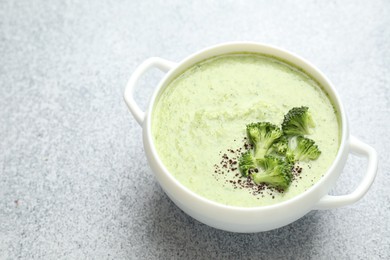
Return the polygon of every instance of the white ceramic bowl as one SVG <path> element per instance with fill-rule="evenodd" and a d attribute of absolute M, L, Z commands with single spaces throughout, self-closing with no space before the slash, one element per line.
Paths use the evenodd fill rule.
<path fill-rule="evenodd" d="M 343 206 L 354 203 L 363 197 L 373 182 L 376 174 L 378 161 L 376 152 L 373 148 L 350 135 L 345 111 L 340 99 L 332 83 L 314 66 L 307 61 L 287 51 L 272 46 L 249 42 L 231 42 L 210 47 L 189 56 L 181 62 L 177 63 L 154 57 L 143 62 L 135 71 L 130 78 L 125 90 L 124 97 L 130 111 L 143 129 L 143 141 L 146 155 L 150 165 L 159 183 L 166 193 L 178 207 L 194 218 L 210 226 L 220 229 L 235 232 L 256 232 L 265 231 L 281 227 L 295 221 L 314 209 L 326 209 Z M 340 115 L 341 119 L 341 141 L 338 153 L 333 163 L 324 176 L 308 190 L 284 202 L 268 206 L 256 207 L 249 208 L 223 205 L 207 199 L 193 192 L 184 186 L 171 175 L 159 157 L 153 142 L 151 127 L 151 114 L 155 105 L 156 98 L 175 77 L 194 64 L 205 59 L 215 56 L 234 52 L 249 52 L 266 54 L 281 58 L 301 68 L 317 80 L 325 89 Z M 368 166 L 365 174 L 359 184 L 353 192 L 347 195 L 336 196 L 326 195 L 336 182 L 346 162 L 349 153 L 354 153 L 368 158 Z M 140 109 L 133 97 L 134 88 L 139 78 L 153 66 L 167 73 L 157 87 L 151 99 L 148 110 L 144 112 Z"/>

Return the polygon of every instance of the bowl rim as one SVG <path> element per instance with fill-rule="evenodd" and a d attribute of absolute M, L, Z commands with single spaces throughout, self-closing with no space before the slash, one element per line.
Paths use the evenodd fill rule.
<path fill-rule="evenodd" d="M 332 82 L 317 67 L 307 60 L 291 52 L 279 47 L 273 45 L 256 42 L 246 41 L 233 41 L 214 45 L 202 49 L 189 55 L 183 59 L 160 80 L 150 100 L 146 114 L 144 125 L 147 135 L 146 137 L 151 149 L 152 156 L 166 177 L 180 190 L 198 201 L 220 209 L 247 212 L 260 212 L 290 206 L 301 201 L 304 197 L 309 196 L 315 192 L 331 178 L 332 173 L 339 164 L 347 149 L 349 134 L 348 124 L 345 110 L 340 98 Z M 202 196 L 193 191 L 184 185 L 172 175 L 161 160 L 153 141 L 151 124 L 152 120 L 152 115 L 156 102 L 157 97 L 164 91 L 170 81 L 168 79 L 177 73 L 180 74 L 194 64 L 212 57 L 232 53 L 256 53 L 266 55 L 271 54 L 261 52 L 248 51 L 243 48 L 260 48 L 273 51 L 277 53 L 271 55 L 295 66 L 303 71 L 320 83 L 323 89 L 327 94 L 333 105 L 338 111 L 340 129 L 341 133 L 339 147 L 336 156 L 331 164 L 323 175 L 316 183 L 306 190 L 287 200 L 270 205 L 249 207 L 229 205 L 217 202 Z M 194 62 L 190 62 L 200 56 L 227 47 L 233 47 L 241 48 L 241 50 L 224 52 L 220 54 L 212 55 Z M 317 73 L 317 78 L 297 64 L 292 60 L 298 61 Z M 171 79 L 172 81 L 177 75 Z"/>

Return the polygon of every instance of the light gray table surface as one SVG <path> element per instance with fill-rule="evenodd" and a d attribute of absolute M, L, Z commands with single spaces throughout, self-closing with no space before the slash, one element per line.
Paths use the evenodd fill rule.
<path fill-rule="evenodd" d="M 390 259 L 390 145 L 390 1 L 128 1 L 24 1 L 2 0 L 0 4 L 0 259 L 259 259 Z M 151 56 L 158 56 L 174 61 L 179 61 L 194 52 L 210 45 L 233 40 L 248 40 L 276 45 L 301 55 L 319 67 L 334 83 L 348 112 L 351 134 L 373 146 L 379 153 L 379 168 L 377 178 L 367 195 L 356 204 L 338 209 L 311 212 L 299 220 L 285 227 L 264 233 L 246 234 L 229 233 L 211 228 L 189 217 L 174 205 L 161 189 L 149 167 L 143 149 L 141 129 L 129 113 L 122 97 L 123 90 L 129 76 L 142 61 Z M 366 165 L 365 159 L 351 156 L 332 194 L 345 194 L 352 191 L 362 176 Z M 155 86 L 164 74 L 154 69 L 142 79 L 137 90 L 136 100 L 145 108 Z"/>

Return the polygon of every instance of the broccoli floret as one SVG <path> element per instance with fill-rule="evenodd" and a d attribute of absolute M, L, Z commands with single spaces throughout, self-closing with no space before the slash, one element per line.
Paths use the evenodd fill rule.
<path fill-rule="evenodd" d="M 257 165 L 256 166 L 255 159 L 251 151 L 246 151 L 248 152 L 243 153 L 239 159 L 239 169 L 242 175 L 243 176 L 247 177 L 248 176 L 251 169 L 256 169 Z"/>
<path fill-rule="evenodd" d="M 295 157 L 294 152 L 292 149 L 288 148 L 286 152 L 285 159 L 287 160 L 285 161 L 292 165 L 294 165 L 296 161 Z"/>
<path fill-rule="evenodd" d="M 251 143 L 254 147 L 254 157 L 258 159 L 263 158 L 267 153 L 272 144 L 279 138 L 282 136 L 282 132 L 280 128 L 268 122 L 257 122 L 259 123 L 254 123 L 247 125 L 247 135 Z"/>
<path fill-rule="evenodd" d="M 291 182 L 293 177 L 292 172 L 295 162 L 300 161 L 315 160 L 320 156 L 321 152 L 313 140 L 304 137 L 303 135 L 310 134 L 310 129 L 315 126 L 307 107 L 293 107 L 285 116 L 281 128 L 268 122 L 263 122 L 253 123 L 246 126 L 247 137 L 251 145 L 249 150 L 241 155 L 239 162 L 239 170 L 243 176 L 252 179 L 254 183 L 258 185 L 262 183 L 281 190 L 287 189 Z"/>
<path fill-rule="evenodd" d="M 288 147 L 288 138 L 286 136 L 282 136 L 271 146 L 272 152 L 273 152 L 278 155 L 283 156 L 286 154 Z"/>
<path fill-rule="evenodd" d="M 315 124 L 307 107 L 301 106 L 303 107 L 295 107 L 288 111 L 288 112 L 284 117 L 283 124 L 282 122 L 282 127 L 283 133 L 290 136 L 301 135 L 307 135 L 311 133 L 309 129 L 315 127 Z"/>
<path fill-rule="evenodd" d="M 320 156 L 321 152 L 318 147 L 313 140 L 300 136 L 299 135 L 296 139 L 296 146 L 295 148 L 291 148 L 289 147 L 286 153 L 286 159 L 287 161 L 292 163 L 298 161 L 302 161 L 315 160 Z"/>
<path fill-rule="evenodd" d="M 275 188 L 284 189 L 288 188 L 292 178 L 291 165 L 286 162 L 280 158 L 275 157 L 267 155 L 265 158 L 257 160 L 259 164 L 264 170 L 264 171 L 257 173 L 252 173 L 253 181 L 257 184 L 264 183 L 270 186 Z"/>

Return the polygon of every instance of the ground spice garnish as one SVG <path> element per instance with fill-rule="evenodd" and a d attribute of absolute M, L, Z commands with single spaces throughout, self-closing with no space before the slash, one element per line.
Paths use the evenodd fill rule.
<path fill-rule="evenodd" d="M 258 185 L 253 182 L 252 178 L 248 177 L 243 177 L 239 171 L 238 167 L 238 160 L 242 154 L 250 149 L 252 149 L 252 145 L 247 142 L 247 137 L 244 137 L 242 142 L 243 146 L 236 149 L 227 149 L 227 153 L 219 152 L 219 155 L 222 155 L 219 164 L 214 164 L 214 176 L 219 180 L 218 176 L 223 176 L 225 179 L 225 183 L 232 185 L 234 189 L 246 189 L 250 193 L 255 196 L 259 196 L 263 197 L 268 193 L 274 199 L 273 191 L 274 192 L 284 193 L 285 192 L 281 189 L 270 187 L 263 183 Z M 302 170 L 302 168 L 298 166 L 293 168 L 292 170 L 294 178 L 299 175 Z M 258 172 L 258 169 L 253 169 L 254 172 Z M 233 175 L 229 174 L 233 171 Z M 230 155 L 229 157 L 228 152 Z M 233 179 L 226 179 L 231 178 Z"/>
<path fill-rule="evenodd" d="M 292 167 L 292 179 L 295 180 L 298 178 L 301 179 L 303 178 L 299 175 L 301 174 L 303 169 L 300 165 L 296 164 Z"/>

